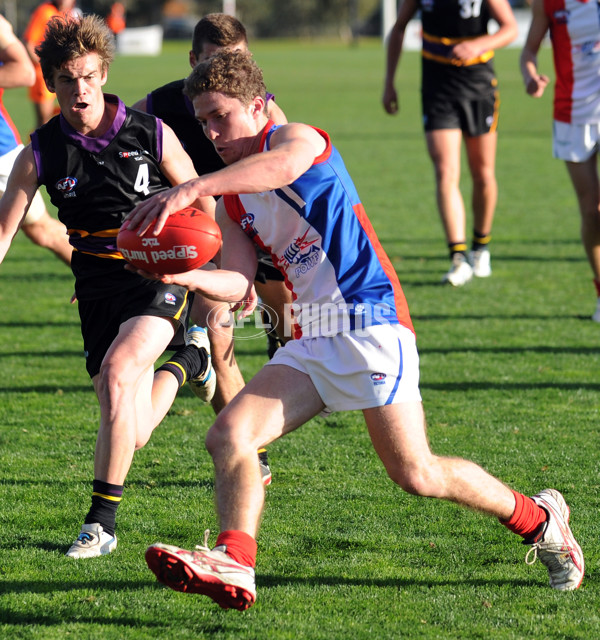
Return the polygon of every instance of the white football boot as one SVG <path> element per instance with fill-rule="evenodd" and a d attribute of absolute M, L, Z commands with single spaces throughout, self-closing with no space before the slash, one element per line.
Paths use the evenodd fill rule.
<path fill-rule="evenodd" d="M 117 540 L 116 536 L 112 536 L 105 532 L 99 523 L 93 523 L 91 524 L 83 524 L 79 535 L 77 539 L 65 554 L 67 557 L 76 558 L 91 558 L 109 554 L 117 548 Z"/>
<path fill-rule="evenodd" d="M 584 559 L 581 548 L 575 539 L 569 526 L 570 509 L 559 491 L 552 489 L 546 489 L 531 498 L 548 513 L 548 518 L 545 529 L 532 541 L 524 540 L 525 544 L 531 544 L 531 548 L 526 555 L 526 564 L 534 564 L 537 558 L 547 567 L 551 587 L 558 590 L 576 590 L 580 585 L 584 575 Z"/>
<path fill-rule="evenodd" d="M 205 595 L 213 599 L 221 608 L 243 610 L 249 608 L 256 600 L 255 573 L 253 568 L 238 563 L 224 552 L 225 546 L 210 549 L 205 546 L 196 546 L 196 550 L 190 551 L 171 545 L 156 543 L 148 548 L 145 555 L 147 564 L 160 582 L 177 591 Z M 208 530 L 205 534 L 205 545 L 208 535 Z"/>
<path fill-rule="evenodd" d="M 471 250 L 469 253 L 469 262 L 472 267 L 474 276 L 480 278 L 485 278 L 492 275 L 490 251 L 486 248 Z"/>
<path fill-rule="evenodd" d="M 216 375 L 212 366 L 212 362 L 210 344 L 206 329 L 193 324 L 189 329 L 187 335 L 187 344 L 192 344 L 199 349 L 203 348 L 206 350 L 208 358 L 208 364 L 204 373 L 196 377 L 189 380 L 190 387 L 195 395 L 202 400 L 207 403 L 211 401 L 214 395 L 216 388 Z"/>
<path fill-rule="evenodd" d="M 457 287 L 462 286 L 468 282 L 473 278 L 473 270 L 466 257 L 463 253 L 455 253 L 452 258 L 451 266 L 449 270 L 442 279 L 442 283 L 447 283 Z"/>

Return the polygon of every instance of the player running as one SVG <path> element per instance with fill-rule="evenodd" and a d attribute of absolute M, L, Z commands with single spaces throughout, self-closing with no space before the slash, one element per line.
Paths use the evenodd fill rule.
<path fill-rule="evenodd" d="M 569 591 L 578 588 L 584 576 L 584 556 L 569 527 L 569 509 L 559 491 L 547 488 L 531 498 L 512 490 L 469 460 L 436 456 L 429 447 L 419 386 L 419 357 L 408 307 L 394 268 L 381 247 L 340 156 L 325 132 L 299 123 L 275 126 L 264 112 L 266 93 L 261 71 L 246 53 L 223 52 L 198 65 L 186 81 L 186 93 L 193 101 L 196 117 L 228 166 L 159 194 L 138 205 L 124 223 L 142 233 L 156 220 L 158 233 L 168 216 L 202 196 L 227 193 L 216 205 L 224 242 L 222 269 L 159 277 L 145 274 L 164 283 L 178 284 L 212 298 L 238 303 L 249 296 L 256 268 L 255 244 L 270 252 L 292 289 L 301 336 L 285 344 L 219 415 L 207 435 L 206 444 L 214 462 L 217 511 L 221 528 L 214 547 L 190 551 L 161 543 L 150 546 L 145 559 L 160 581 L 176 590 L 207 595 L 224 608 L 246 609 L 255 602 L 256 539 L 265 496 L 255 450 L 298 428 L 318 414 L 342 410 L 362 410 L 373 445 L 392 480 L 409 493 L 448 500 L 496 517 L 510 530 L 520 535 L 547 567 L 552 588 Z"/>

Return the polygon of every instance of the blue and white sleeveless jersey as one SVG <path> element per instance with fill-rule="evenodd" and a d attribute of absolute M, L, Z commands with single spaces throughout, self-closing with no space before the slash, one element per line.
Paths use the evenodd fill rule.
<path fill-rule="evenodd" d="M 316 129 L 326 141 L 326 149 L 306 172 L 289 186 L 265 192 L 224 197 L 224 203 L 228 214 L 258 246 L 272 255 L 274 265 L 281 271 L 294 299 L 293 311 L 303 336 L 313 337 L 334 334 L 375 324 L 399 323 L 414 331 L 405 298 L 395 271 L 388 257 L 384 252 L 360 201 L 355 187 L 339 154 L 324 131 Z M 260 152 L 268 151 L 270 138 L 277 127 L 270 121 L 264 130 Z"/>

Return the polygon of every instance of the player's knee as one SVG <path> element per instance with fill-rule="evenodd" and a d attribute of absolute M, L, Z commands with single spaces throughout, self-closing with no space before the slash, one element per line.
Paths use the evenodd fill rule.
<path fill-rule="evenodd" d="M 223 410 L 217 417 L 215 422 L 208 431 L 206 436 L 205 443 L 207 450 L 213 459 L 223 456 L 229 457 L 242 456 L 248 451 L 252 451 L 252 445 L 249 440 L 245 435 L 248 430 L 243 428 L 225 415 L 227 412 Z"/>
<path fill-rule="evenodd" d="M 439 492 L 439 488 L 436 476 L 429 465 L 421 464 L 407 466 L 403 465 L 397 468 L 388 469 L 388 476 L 405 491 L 410 494 L 418 496 L 429 497 L 436 497 Z"/>

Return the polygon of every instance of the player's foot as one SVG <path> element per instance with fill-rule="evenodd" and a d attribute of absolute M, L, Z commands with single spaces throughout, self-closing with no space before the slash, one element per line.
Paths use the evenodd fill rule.
<path fill-rule="evenodd" d="M 99 523 L 94 523 L 90 524 L 83 524 L 79 535 L 77 539 L 69 549 L 65 555 L 72 558 L 92 558 L 108 554 L 115 550 L 117 546 L 117 538 L 105 532 Z"/>
<path fill-rule="evenodd" d="M 272 481 L 272 473 L 268 461 L 267 449 L 262 448 L 258 452 L 259 463 L 263 485 L 266 486 L 270 485 Z"/>
<path fill-rule="evenodd" d="M 600 298 L 598 298 L 596 310 L 592 316 L 592 321 L 600 323 Z"/>
<path fill-rule="evenodd" d="M 209 596 L 224 609 L 231 609 L 245 610 L 254 604 L 256 597 L 255 576 L 254 569 L 240 564 L 218 548 L 211 549 L 199 546 L 193 552 L 173 546 L 157 543 L 148 548 L 145 555 L 148 566 L 160 582 L 177 591 Z"/>
<path fill-rule="evenodd" d="M 442 283 L 448 283 L 456 287 L 464 285 L 473 278 L 473 269 L 469 263 L 466 256 L 462 253 L 455 253 L 452 258 L 451 266 L 449 270 L 442 279 Z"/>
<path fill-rule="evenodd" d="M 584 575 L 584 559 L 581 548 L 575 539 L 569 526 L 569 508 L 560 492 L 553 489 L 546 489 L 531 498 L 548 513 L 548 519 L 542 531 L 532 539 L 523 542 L 532 545 L 526 556 L 526 564 L 533 564 L 538 557 L 548 570 L 551 587 L 558 590 L 576 590 L 580 585 Z"/>
<path fill-rule="evenodd" d="M 470 251 L 468 260 L 473 270 L 473 276 L 480 278 L 485 278 L 491 276 L 492 272 L 491 267 L 491 259 L 489 250 L 485 248 Z"/>
<path fill-rule="evenodd" d="M 196 377 L 190 378 L 189 384 L 194 394 L 199 398 L 205 402 L 210 402 L 214 395 L 216 387 L 216 375 L 212 365 L 210 345 L 206 329 L 193 324 L 189 329 L 187 335 L 187 344 L 191 344 L 195 346 L 199 349 L 204 348 L 208 356 L 208 364 L 204 372 Z"/>

